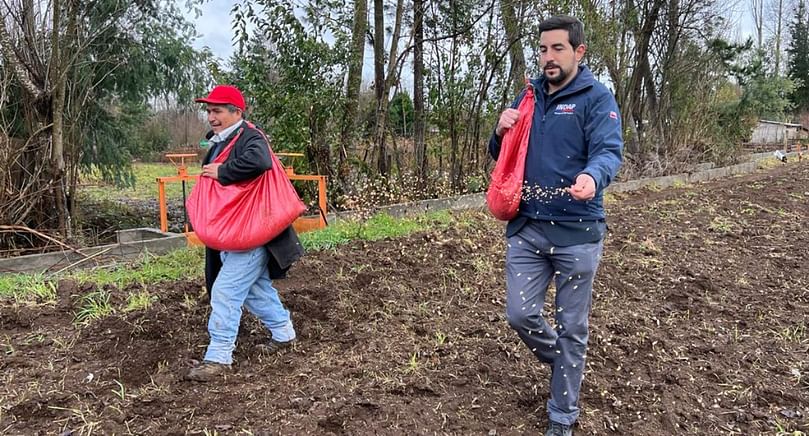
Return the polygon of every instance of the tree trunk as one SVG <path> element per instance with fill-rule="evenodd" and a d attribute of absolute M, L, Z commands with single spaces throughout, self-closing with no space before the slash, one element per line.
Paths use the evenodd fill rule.
<path fill-rule="evenodd" d="M 36 101 L 43 97 L 44 92 L 34 81 L 29 72 L 18 57 L 14 49 L 14 45 L 8 33 L 5 19 L 0 19 L 0 51 L 3 55 L 3 60 L 4 64 L 9 65 L 15 77 L 22 86 L 22 88 L 31 100 Z"/>
<path fill-rule="evenodd" d="M 379 171 L 383 174 L 390 170 L 390 164 L 388 160 L 387 150 L 385 145 L 387 133 L 388 106 L 390 90 L 398 78 L 396 71 L 398 47 L 401 31 L 401 25 L 403 9 L 403 0 L 398 0 L 396 11 L 394 28 L 391 40 L 391 46 L 388 58 L 388 65 L 387 72 L 378 86 L 382 86 L 381 95 L 377 89 L 377 108 L 374 138 L 374 142 L 379 145 L 380 157 L 385 156 L 384 166 L 380 159 Z"/>
<path fill-rule="evenodd" d="M 468 156 L 463 159 L 468 165 L 469 170 L 465 173 L 476 173 L 480 170 L 485 168 L 490 159 L 481 159 L 481 155 L 487 155 L 487 144 L 481 140 L 482 131 L 490 132 L 489 126 L 482 122 L 482 115 L 491 84 L 496 74 L 497 66 L 504 57 L 492 59 L 487 56 L 481 67 L 479 78 L 479 86 L 474 98 L 465 123 L 467 127 L 466 131 L 462 156 Z M 486 35 L 484 37 L 485 45 L 480 50 L 491 50 L 496 39 L 494 35 L 497 31 L 494 14 L 494 8 L 492 8 Z M 525 82 L 520 82 L 522 88 Z"/>
<path fill-rule="evenodd" d="M 505 30 L 511 62 L 510 76 L 512 80 L 512 86 L 515 95 L 519 93 L 525 85 L 525 78 L 526 66 L 523 47 L 521 40 L 521 35 L 519 23 L 514 9 L 513 0 L 501 0 L 500 2 L 502 19 Z"/>
<path fill-rule="evenodd" d="M 775 38 L 774 61 L 774 66 L 775 70 L 774 73 L 776 77 L 780 77 L 781 73 L 781 48 L 782 40 L 783 4 L 783 0 L 777 0 L 777 12 L 776 27 Z"/>
<path fill-rule="evenodd" d="M 449 120 L 450 138 L 450 179 L 452 186 L 457 188 L 460 184 L 461 174 L 459 166 L 459 135 L 457 122 L 458 120 L 458 110 L 457 87 L 456 85 L 459 60 L 459 38 L 456 36 L 451 39 L 450 46 L 449 73 L 449 83 L 452 85 L 448 87 L 448 104 L 450 108 Z M 454 34 L 457 30 L 457 21 L 456 13 L 451 12 L 452 21 L 451 32 Z M 454 11 L 456 7 L 456 1 L 450 0 L 450 10 Z"/>
<path fill-rule="evenodd" d="M 339 154 L 338 180 L 345 190 L 347 186 L 350 169 L 348 161 L 349 150 L 353 149 L 352 145 L 359 103 L 359 92 L 361 87 L 365 36 L 367 25 L 367 0 L 355 0 L 354 19 L 347 82 L 346 99 L 341 128 L 341 136 Z"/>
<path fill-rule="evenodd" d="M 384 44 L 384 19 L 383 0 L 374 0 L 374 53 L 375 79 L 374 83 L 376 99 L 376 109 L 375 144 L 377 148 L 377 166 L 378 172 L 382 175 L 388 174 L 388 162 L 385 142 L 384 125 L 384 112 L 383 101 L 385 97 Z"/>
<path fill-rule="evenodd" d="M 49 84 L 52 90 L 51 107 L 52 126 L 51 137 L 51 147 L 50 162 L 51 180 L 53 192 L 53 201 L 52 205 L 55 209 L 60 233 L 67 238 L 72 238 L 72 230 L 67 205 L 67 196 L 65 180 L 64 141 L 64 108 L 66 84 L 66 75 L 63 71 L 62 46 L 60 35 L 63 5 L 54 0 L 52 16 L 51 52 Z"/>
<path fill-rule="evenodd" d="M 425 186 L 428 167 L 425 134 L 424 91 L 423 71 L 424 71 L 423 49 L 424 31 L 423 27 L 424 9 L 423 0 L 414 0 L 414 35 L 413 86 L 414 124 L 414 142 L 416 171 L 419 178 L 419 182 L 421 186 Z"/>
<path fill-rule="evenodd" d="M 756 47 L 759 52 L 763 49 L 763 31 L 764 25 L 763 21 L 764 11 L 763 9 L 764 5 L 764 0 L 752 0 L 752 14 L 753 18 L 757 44 Z"/>
<path fill-rule="evenodd" d="M 644 92 L 644 79 L 648 76 L 650 67 L 649 58 L 649 48 L 659 14 L 665 0 L 653 0 L 649 13 L 645 16 L 641 28 L 635 31 L 636 41 L 637 46 L 636 51 L 636 61 L 628 88 L 627 107 L 623 109 L 631 114 L 640 135 L 644 134 L 643 124 L 645 117 L 643 109 L 644 103 L 643 90 Z M 637 154 L 641 151 L 639 147 L 642 141 L 638 137 L 639 141 L 630 142 L 628 149 L 629 153 Z"/>
<path fill-rule="evenodd" d="M 316 105 L 313 105 L 309 111 L 309 124 L 310 140 L 307 149 L 307 157 L 310 163 L 314 163 L 316 174 L 335 176 L 331 162 L 331 152 L 326 139 L 325 126 L 328 118 L 324 116 L 325 111 Z"/>
<path fill-rule="evenodd" d="M 61 36 L 63 5 L 55 0 L 51 5 L 50 40 L 50 57 L 46 66 L 38 72 L 34 66 L 39 65 L 33 33 L 35 8 L 31 2 L 25 2 L 20 11 L 23 29 L 19 47 L 12 41 L 7 29 L 5 20 L 0 20 L 0 49 L 3 54 L 3 61 L 9 65 L 27 98 L 23 103 L 26 123 L 32 133 L 26 143 L 32 145 L 23 149 L 18 163 L 23 170 L 12 184 L 18 189 L 30 189 L 39 195 L 29 199 L 27 208 L 15 211 L 4 218 L 10 222 L 31 223 L 39 228 L 44 225 L 49 229 L 55 229 L 58 234 L 69 237 L 71 233 L 66 193 L 64 149 L 64 108 L 66 88 L 66 76 L 64 72 L 69 63 L 62 58 L 64 40 Z M 44 224 L 53 219 L 57 220 L 55 224 Z"/>

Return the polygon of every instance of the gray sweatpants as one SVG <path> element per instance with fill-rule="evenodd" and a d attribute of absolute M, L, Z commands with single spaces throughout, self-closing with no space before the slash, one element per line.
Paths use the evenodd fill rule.
<path fill-rule="evenodd" d="M 518 233 L 508 239 L 506 262 L 507 295 L 506 316 L 510 325 L 539 360 L 552 365 L 551 394 L 547 404 L 548 414 L 551 420 L 571 426 L 578 418 L 579 410 L 577 405 L 584 369 L 588 335 L 588 321 L 592 298 L 592 285 L 603 247 L 603 241 L 564 247 L 555 247 L 545 236 L 538 224 L 529 221 Z M 544 318 L 543 307 L 547 290 L 552 279 L 555 280 L 556 290 L 554 313 L 556 324 L 554 329 Z"/>

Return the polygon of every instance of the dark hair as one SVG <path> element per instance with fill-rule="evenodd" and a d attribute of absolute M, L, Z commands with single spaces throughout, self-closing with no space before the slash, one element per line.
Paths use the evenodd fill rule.
<path fill-rule="evenodd" d="M 232 104 L 229 103 L 223 106 L 227 107 L 226 108 L 230 113 L 234 113 L 237 111 L 239 111 L 243 113 L 244 111 L 238 107 Z"/>
<path fill-rule="evenodd" d="M 570 45 L 575 49 L 585 43 L 584 32 L 584 25 L 581 21 L 574 17 L 566 15 L 557 15 L 542 21 L 538 28 L 540 33 L 546 31 L 562 29 L 568 31 Z"/>

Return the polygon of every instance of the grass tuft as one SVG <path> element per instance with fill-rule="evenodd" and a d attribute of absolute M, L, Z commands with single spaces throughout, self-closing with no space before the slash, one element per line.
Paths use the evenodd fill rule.
<path fill-rule="evenodd" d="M 114 311 L 110 302 L 110 296 L 108 292 L 102 291 L 98 291 L 84 295 L 81 299 L 81 306 L 75 317 L 74 321 L 77 323 L 85 323 L 103 318 L 113 313 Z"/>
<path fill-rule="evenodd" d="M 146 291 L 141 291 L 141 292 L 130 294 L 127 299 L 127 303 L 124 309 L 125 312 L 129 312 L 142 310 L 146 310 L 150 307 L 153 302 L 157 301 L 158 297 L 150 294 Z"/>

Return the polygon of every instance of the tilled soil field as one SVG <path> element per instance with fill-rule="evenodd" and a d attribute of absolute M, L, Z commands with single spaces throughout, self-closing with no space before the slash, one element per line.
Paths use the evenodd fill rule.
<path fill-rule="evenodd" d="M 256 319 L 244 316 L 233 373 L 209 385 L 184 381 L 182 375 L 205 352 L 208 309 L 201 281 L 164 283 L 147 289 L 159 298 L 146 310 L 125 312 L 122 308 L 127 295 L 142 288 L 109 289 L 116 313 L 86 325 L 74 323 L 80 297 L 96 289 L 94 284 L 59 283 L 57 304 L 44 305 L 0 302 L 0 434 L 96 434 L 529 435 L 545 431 L 549 368 L 539 363 L 509 328 L 504 318 L 503 226 L 482 213 L 458 214 L 456 225 L 400 239 L 346 245 L 335 250 L 311 253 L 292 270 L 290 278 L 276 283 L 293 314 L 300 340 L 295 348 L 277 357 L 260 356 L 254 346 L 267 339 Z M 809 431 L 809 193 L 809 162 L 784 164 L 752 175 L 681 188 L 625 194 L 608 202 L 610 230 L 595 287 L 590 343 L 577 434 L 651 435 L 712 434 L 790 434 Z"/>

